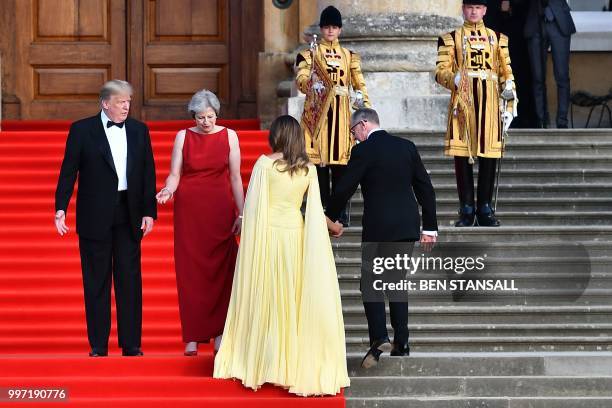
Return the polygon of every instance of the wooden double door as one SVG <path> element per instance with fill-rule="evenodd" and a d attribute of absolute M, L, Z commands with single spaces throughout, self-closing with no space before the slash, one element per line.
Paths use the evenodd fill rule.
<path fill-rule="evenodd" d="M 74 119 L 92 114 L 99 108 L 98 93 L 103 82 L 114 78 L 127 80 L 133 85 L 132 116 L 144 120 L 187 118 L 186 105 L 194 91 L 205 88 L 217 93 L 222 105 L 222 117 L 257 117 L 256 95 L 257 83 L 257 56 L 262 46 L 262 0 L 17 0 L 15 4 L 16 25 L 15 92 L 20 104 L 21 119 Z"/>

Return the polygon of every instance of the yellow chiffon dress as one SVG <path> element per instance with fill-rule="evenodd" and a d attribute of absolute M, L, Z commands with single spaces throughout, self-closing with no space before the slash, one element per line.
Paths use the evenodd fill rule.
<path fill-rule="evenodd" d="M 350 384 L 347 371 L 344 327 L 339 287 L 334 259 L 320 198 L 316 169 L 309 164 L 308 171 L 292 175 L 278 170 L 274 160 L 262 155 L 254 166 L 246 196 L 240 244 L 234 277 L 230 302 L 221 345 L 215 359 L 214 378 L 239 378 L 243 385 L 256 390 L 264 383 L 272 383 L 287 388 L 292 393 L 303 396 L 320 395 L 334 395 Z M 307 196 L 305 217 L 300 210 L 305 193 Z"/>

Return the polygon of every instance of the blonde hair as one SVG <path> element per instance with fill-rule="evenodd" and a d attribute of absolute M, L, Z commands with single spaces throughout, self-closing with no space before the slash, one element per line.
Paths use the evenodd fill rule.
<path fill-rule="evenodd" d="M 283 165 L 278 167 L 279 171 L 284 172 L 288 172 L 292 176 L 300 171 L 308 171 L 309 158 L 306 153 L 304 137 L 300 125 L 294 117 L 288 115 L 284 115 L 275 119 L 271 125 L 269 136 L 269 144 L 274 152 L 281 152 L 284 158 L 275 160 L 274 165 Z"/>

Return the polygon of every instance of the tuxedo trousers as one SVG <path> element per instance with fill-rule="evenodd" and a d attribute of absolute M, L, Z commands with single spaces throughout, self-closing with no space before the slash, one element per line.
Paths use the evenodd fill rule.
<path fill-rule="evenodd" d="M 376 280 L 387 282 L 397 282 L 406 277 L 406 271 L 401 270 L 379 275 L 373 272 L 374 258 L 395 258 L 397 254 L 406 254 L 411 257 L 415 242 L 411 240 L 399 240 L 401 241 L 376 243 L 368 242 L 362 244 L 362 266 L 360 287 L 368 326 L 370 345 L 377 341 L 389 338 L 386 325 L 385 294 L 389 301 L 390 320 L 394 332 L 393 343 L 400 348 L 406 348 L 408 344 L 409 333 L 408 328 L 408 297 L 407 291 L 391 291 L 377 290 Z"/>
<path fill-rule="evenodd" d="M 142 316 L 141 242 L 135 238 L 130 225 L 126 193 L 120 192 L 118 201 L 116 205 L 113 223 L 110 234 L 103 239 L 91 239 L 79 236 L 79 242 L 84 292 L 88 338 L 91 349 L 107 350 L 111 324 L 111 281 L 114 285 L 117 318 L 118 346 L 125 349 L 139 348 L 141 344 Z"/>

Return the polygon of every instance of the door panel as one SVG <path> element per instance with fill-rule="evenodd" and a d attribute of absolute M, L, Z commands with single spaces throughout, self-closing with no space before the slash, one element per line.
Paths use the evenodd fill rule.
<path fill-rule="evenodd" d="M 141 62 L 136 59 L 130 61 L 132 79 L 142 82 L 141 116 L 146 119 L 175 119 L 188 117 L 186 105 L 193 93 L 199 89 L 206 88 L 216 93 L 221 102 L 224 118 L 233 116 L 228 110 L 230 98 L 229 91 L 229 33 L 228 0 L 141 0 L 143 9 L 142 35 L 132 37 L 136 39 L 141 38 L 142 46 Z M 141 47 L 136 41 L 131 42 L 133 48 Z"/>
<path fill-rule="evenodd" d="M 14 57 L 6 61 L 14 75 L 15 94 L 19 111 L 15 118 L 28 119 L 75 119 L 91 115 L 99 109 L 98 94 L 100 86 L 106 81 L 114 78 L 127 80 L 133 85 L 132 116 L 144 120 L 187 118 L 186 105 L 194 92 L 204 87 L 216 93 L 222 104 L 222 118 L 256 117 L 257 59 L 262 46 L 262 0 L 16 0 L 14 4 L 15 28 L 5 27 L 6 31 L 15 29 Z"/>
<path fill-rule="evenodd" d="M 21 117 L 25 119 L 75 119 L 93 114 L 99 109 L 98 92 L 101 85 L 107 80 L 114 78 L 126 79 L 125 0 L 25 0 L 16 2 L 16 20 L 24 23 L 17 24 L 17 46 L 16 65 L 19 70 L 16 87 L 16 93 L 21 103 Z"/>

